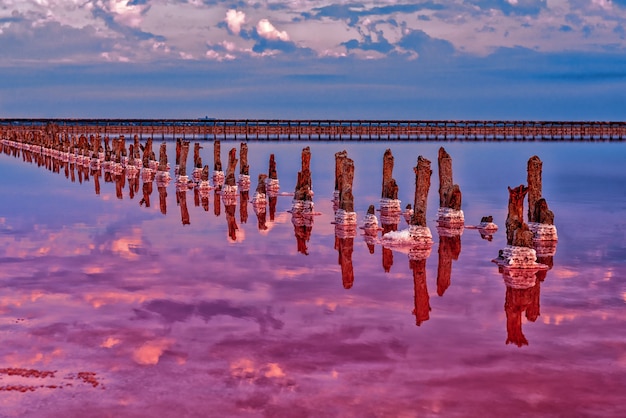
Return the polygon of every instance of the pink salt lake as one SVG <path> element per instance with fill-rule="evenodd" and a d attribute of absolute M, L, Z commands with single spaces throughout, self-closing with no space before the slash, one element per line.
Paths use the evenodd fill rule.
<path fill-rule="evenodd" d="M 252 198 L 258 173 L 267 172 L 269 155 L 275 153 L 281 192 L 294 192 L 302 147 L 311 146 L 311 167 L 316 215 L 305 251 L 298 244 L 290 212 L 291 196 L 279 195 L 273 218 L 267 210 L 266 229 L 261 229 L 251 203 L 239 201 L 230 214 L 212 192 L 206 209 L 193 190 L 177 195 L 173 181 L 165 190 L 166 214 L 162 213 L 156 184 L 120 184 L 74 170 L 57 172 L 5 150 L 0 155 L 0 332 L 0 417 L 110 416 L 123 417 L 258 417 L 586 416 L 601 417 L 625 416 L 626 370 L 626 179 L 624 144 L 607 143 L 429 143 L 375 142 L 248 142 Z M 345 148 L 355 164 L 354 196 L 359 225 L 370 203 L 379 206 L 383 150 L 391 148 L 402 207 L 413 202 L 415 161 L 420 154 L 434 162 L 427 213 L 434 242 L 430 256 L 417 268 L 404 251 L 389 251 L 383 267 L 383 248 L 377 243 L 372 254 L 361 234 L 354 238 L 351 259 L 355 280 L 343 281 L 333 222 L 334 153 Z M 504 245 L 508 189 L 526 182 L 526 161 L 534 154 L 543 160 L 543 194 L 555 215 L 559 238 L 549 271 L 530 289 L 509 289 L 493 260 Z M 461 186 L 466 225 L 477 224 L 482 216 L 491 215 L 500 228 L 490 241 L 467 228 L 454 246 L 450 278 L 438 277 L 439 257 L 451 243 L 438 235 L 435 221 L 438 203 L 437 150 L 442 144 L 453 158 L 454 182 Z M 213 166 L 211 141 L 203 141 L 203 163 Z M 225 165 L 228 150 L 240 142 L 222 141 L 222 161 Z M 238 229 L 229 235 L 228 226 L 233 214 Z M 422 281 L 414 278 L 414 270 L 421 268 Z M 167 142 L 172 163 L 174 142 Z M 242 220 L 242 204 L 247 210 L 247 220 Z"/>

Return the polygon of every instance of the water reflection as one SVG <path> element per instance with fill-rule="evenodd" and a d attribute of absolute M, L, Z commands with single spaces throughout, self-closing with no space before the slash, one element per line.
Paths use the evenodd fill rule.
<path fill-rule="evenodd" d="M 388 222 L 381 203 L 381 160 L 387 147 L 394 150 L 394 178 L 398 199 L 413 204 L 415 156 L 436 157 L 441 143 L 312 143 L 310 167 L 315 204 L 314 215 L 301 217 L 293 210 L 309 201 L 296 198 L 307 189 L 294 186 L 306 171 L 297 158 L 306 144 L 299 142 L 251 142 L 248 165 L 255 184 L 247 197 L 241 180 L 234 201 L 225 199 L 225 183 L 213 182 L 206 161 L 211 160 L 211 140 L 199 139 L 203 168 L 199 178 L 192 171 L 182 188 L 159 182 L 160 166 L 153 180 L 143 178 L 143 160 L 133 155 L 147 140 L 129 141 L 122 200 L 117 199 L 116 154 L 109 139 L 109 166 L 93 165 L 94 149 L 86 161 L 76 139 L 76 149 L 65 156 L 1 144 L 0 268 L 0 329 L 3 333 L 0 366 L 1 416 L 78 416 L 105 410 L 120 416 L 202 416 L 208 410 L 218 416 L 423 416 L 507 415 L 523 410 L 539 416 L 559 414 L 585 415 L 622 416 L 623 346 L 624 291 L 623 199 L 614 193 L 626 180 L 620 164 L 621 147 L 599 149 L 594 145 L 445 143 L 453 161 L 466 219 L 479 220 L 487 214 L 504 226 L 507 206 L 506 186 L 524 183 L 524 165 L 535 151 L 545 160 L 544 191 L 562 234 L 557 252 L 556 243 L 532 242 L 537 262 L 552 270 L 501 271 L 489 262 L 506 244 L 504 230 L 490 235 L 491 242 L 473 231 L 456 234 L 439 228 L 432 230 L 437 252 L 410 245 L 399 248 L 382 239 L 382 223 L 403 232 L 412 218 L 408 210 Z M 344 147 L 355 168 L 352 188 L 334 187 L 333 155 Z M 274 153 L 282 186 L 276 197 L 274 222 L 266 218 L 268 161 Z M 353 198 L 344 200 L 340 219 L 350 220 L 354 212 L 362 238 L 336 225 L 342 189 Z M 439 196 L 429 193 L 426 225 L 437 228 Z M 154 184 L 149 207 L 139 205 L 145 182 Z M 54 376 L 28 377 L 31 370 L 56 372 Z M 384 246 L 396 264 L 380 263 Z M 118 144 L 120 164 L 124 164 L 121 140 Z M 174 142 L 167 142 L 174 162 Z M 214 216 L 218 206 L 226 216 Z M 62 384 L 63 390 L 43 387 Z"/>

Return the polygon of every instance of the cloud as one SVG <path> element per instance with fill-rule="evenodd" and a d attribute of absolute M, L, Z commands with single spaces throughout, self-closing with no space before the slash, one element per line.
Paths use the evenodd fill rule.
<path fill-rule="evenodd" d="M 489 11 L 494 9 L 502 11 L 506 15 L 528 15 L 535 16 L 547 8 L 547 0 L 468 0 L 467 3 L 478 7 L 483 10 Z"/>
<path fill-rule="evenodd" d="M 55 22 L 48 22 L 37 24 L 25 19 L 18 19 L 0 31 L 0 54 L 6 63 L 17 60 L 22 61 L 31 61 L 38 60 L 71 62 L 83 60 L 113 48 L 114 42 L 109 39 L 101 39 L 93 26 L 86 26 L 82 28 L 75 28 Z"/>
<path fill-rule="evenodd" d="M 229 9 L 226 14 L 225 21 L 229 30 L 235 35 L 239 35 L 242 26 L 246 20 L 246 16 L 244 12 L 233 9 Z"/>
<path fill-rule="evenodd" d="M 264 39 L 271 41 L 277 41 L 275 40 L 286 42 L 290 41 L 289 35 L 284 31 L 278 31 L 272 24 L 268 19 L 261 19 L 256 26 L 256 31 L 259 36 Z"/>
<path fill-rule="evenodd" d="M 146 0 L 97 0 L 95 3 L 96 7 L 106 12 L 112 16 L 115 21 L 122 25 L 138 28 L 141 24 L 143 20 L 143 16 L 147 13 L 150 8 L 150 6 Z"/>
<path fill-rule="evenodd" d="M 448 41 L 431 37 L 422 30 L 412 30 L 402 38 L 398 45 L 404 49 L 416 52 L 420 58 L 426 58 L 431 59 L 444 57 L 453 55 L 455 51 L 454 46 Z"/>

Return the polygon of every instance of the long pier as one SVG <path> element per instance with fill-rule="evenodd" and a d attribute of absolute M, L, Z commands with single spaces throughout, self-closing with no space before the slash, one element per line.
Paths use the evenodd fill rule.
<path fill-rule="evenodd" d="M 71 135 L 90 135 L 97 134 L 105 136 L 130 135 L 161 137 L 249 140 L 293 140 L 302 139 L 325 140 L 533 140 L 599 140 L 622 141 L 626 136 L 626 122 L 582 121 L 489 121 L 467 120 L 283 120 L 258 119 L 0 119 L 0 132 L 25 132 L 50 129 Z"/>

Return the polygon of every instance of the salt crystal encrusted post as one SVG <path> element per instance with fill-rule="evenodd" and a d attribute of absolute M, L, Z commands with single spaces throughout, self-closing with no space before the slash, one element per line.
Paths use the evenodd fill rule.
<path fill-rule="evenodd" d="M 166 150 L 166 143 L 164 142 L 160 144 L 159 155 L 159 164 L 157 173 L 156 177 L 157 185 L 166 186 L 169 182 L 171 178 L 169 171 L 167 155 Z"/>
<path fill-rule="evenodd" d="M 461 209 L 462 197 L 459 185 L 453 183 L 452 166 L 452 159 L 443 147 L 440 147 L 438 154 L 439 188 L 439 193 L 440 199 L 438 213 L 438 225 L 450 228 L 463 228 L 464 222 L 464 215 Z"/>
<path fill-rule="evenodd" d="M 420 155 L 417 161 L 417 165 L 414 169 L 415 175 L 415 195 L 413 208 L 414 212 L 411 219 L 411 224 L 409 228 L 409 232 L 412 239 L 417 243 L 432 244 L 432 234 L 427 225 L 426 213 L 427 209 L 427 202 L 430 185 L 430 180 L 432 173 L 430 161 Z"/>
<path fill-rule="evenodd" d="M 347 151 L 344 150 L 339 152 L 335 153 L 335 185 L 333 197 L 333 209 L 335 212 L 339 208 L 340 182 L 341 171 L 343 166 L 343 162 L 347 157 Z"/>
<path fill-rule="evenodd" d="M 294 198 L 292 202 L 292 213 L 299 214 L 312 213 L 314 209 L 312 185 L 310 166 L 311 154 L 310 147 L 307 147 L 302 150 L 301 161 L 301 171 L 298 172 L 297 177 L 297 181 L 294 193 Z"/>
<path fill-rule="evenodd" d="M 214 140 L 214 148 L 213 152 L 214 156 L 213 182 L 214 187 L 219 190 L 224 183 L 224 173 L 222 168 L 221 155 L 221 145 L 220 140 Z"/>
<path fill-rule="evenodd" d="M 200 154 L 200 149 L 202 149 L 200 143 L 196 142 L 194 145 L 194 153 L 193 158 L 194 164 L 194 168 L 192 172 L 192 177 L 195 182 L 199 182 L 201 179 L 203 166 L 202 162 L 202 158 Z"/>
<path fill-rule="evenodd" d="M 401 212 L 401 203 L 398 199 L 398 186 L 393 176 L 394 158 L 390 149 L 387 148 L 383 156 L 383 172 L 381 198 L 380 204 L 381 216 L 398 216 Z M 396 224 L 399 222 L 390 222 Z"/>
<path fill-rule="evenodd" d="M 251 182 L 249 174 L 248 155 L 248 148 L 247 143 L 243 142 L 240 145 L 240 169 L 238 183 L 240 190 L 245 192 L 249 191 Z"/>
<path fill-rule="evenodd" d="M 548 267 L 536 262 L 536 252 L 533 248 L 533 233 L 529 230 L 528 226 L 523 220 L 523 204 L 528 188 L 523 185 L 513 188 L 508 187 L 509 194 L 508 211 L 506 222 L 507 246 L 501 250 L 497 258 L 493 261 L 501 267 L 512 268 L 532 268 L 537 269 Z"/>
<path fill-rule="evenodd" d="M 335 223 L 338 225 L 345 225 L 356 226 L 356 214 L 354 211 L 354 197 L 352 192 L 354 176 L 354 161 L 346 156 L 340 160 L 339 175 L 337 182 L 339 193 L 339 201 L 338 208 L 335 213 Z"/>
<path fill-rule="evenodd" d="M 229 152 L 228 163 L 222 195 L 225 205 L 229 205 L 231 200 L 236 200 L 236 195 L 238 192 L 238 187 L 236 183 L 235 175 L 235 171 L 238 160 L 236 157 L 236 148 L 232 148 Z"/>
<path fill-rule="evenodd" d="M 301 170 L 297 175 L 297 180 L 291 212 L 292 214 L 292 223 L 294 226 L 294 232 L 297 242 L 297 251 L 303 254 L 308 255 L 307 243 L 312 233 L 314 204 L 312 200 L 313 196 L 310 166 L 311 154 L 310 147 L 306 147 L 302 150 L 301 159 Z"/>
<path fill-rule="evenodd" d="M 187 189 L 188 187 L 189 179 L 187 175 L 187 169 L 186 171 L 187 164 L 187 160 L 189 149 L 190 141 L 182 141 L 178 176 L 176 180 L 177 184 L 177 188 L 183 188 Z"/>
<path fill-rule="evenodd" d="M 252 200 L 253 209 L 257 217 L 258 224 L 258 228 L 260 231 L 264 231 L 268 229 L 266 225 L 266 209 L 267 201 L 266 188 L 266 184 L 267 174 L 259 174 L 258 181 L 255 193 Z"/>
<path fill-rule="evenodd" d="M 554 242 L 558 241 L 557 229 L 554 225 L 554 214 L 548 207 L 546 199 L 542 197 L 542 163 L 538 156 L 534 156 L 529 159 L 527 167 L 528 195 L 528 225 L 534 236 L 535 242 Z"/>
<path fill-rule="evenodd" d="M 336 186 L 338 193 L 338 199 L 337 208 L 335 212 L 335 249 L 337 249 L 339 257 L 338 262 L 341 266 L 343 287 L 347 289 L 352 287 L 354 280 L 354 274 L 352 260 L 352 255 L 356 230 L 357 217 L 354 211 L 354 197 L 352 192 L 354 176 L 354 164 L 353 160 L 347 157 L 347 153 L 344 151 L 336 154 Z"/>

